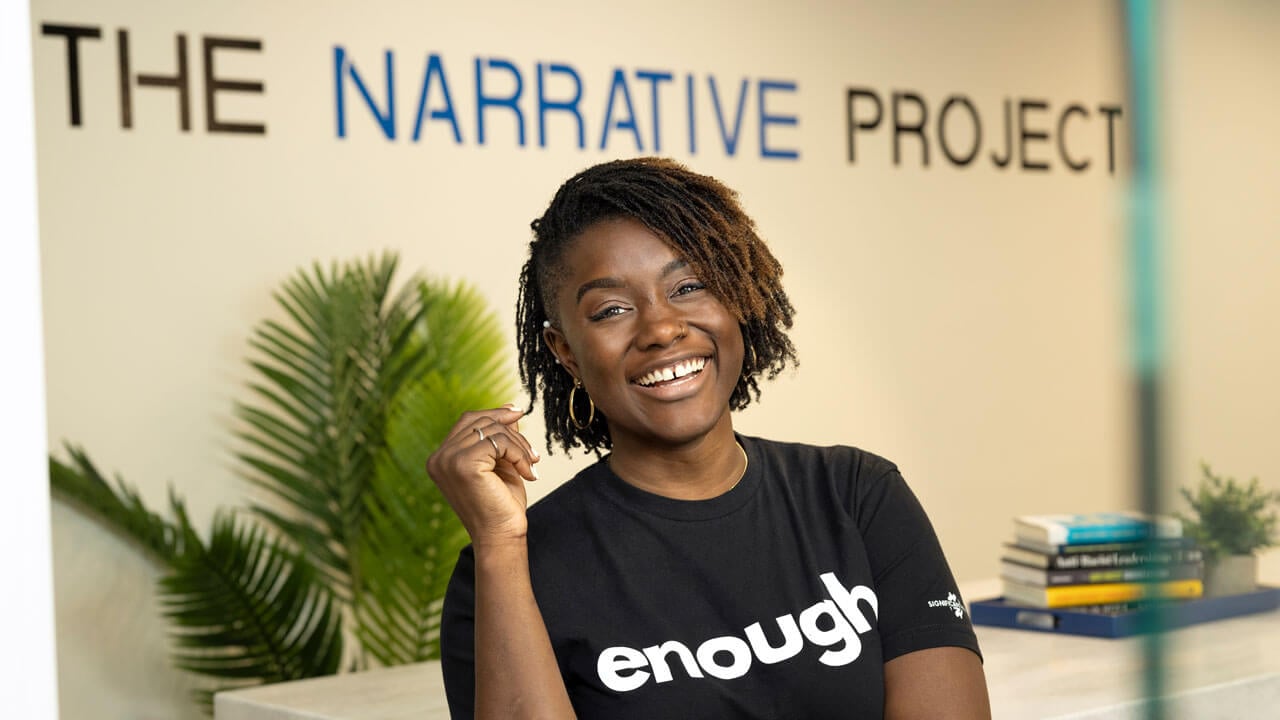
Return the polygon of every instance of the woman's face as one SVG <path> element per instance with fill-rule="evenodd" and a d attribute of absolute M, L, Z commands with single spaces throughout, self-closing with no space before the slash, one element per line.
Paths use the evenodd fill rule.
<path fill-rule="evenodd" d="M 546 330 L 546 340 L 567 370 L 580 379 L 599 410 L 607 416 L 614 447 L 637 443 L 679 446 L 699 439 L 721 423 L 730 427 L 728 402 L 741 374 L 744 348 L 741 331 L 735 318 L 673 249 L 640 222 L 628 218 L 598 222 L 573 241 L 565 254 L 566 274 L 557 296 L 559 327 Z"/>

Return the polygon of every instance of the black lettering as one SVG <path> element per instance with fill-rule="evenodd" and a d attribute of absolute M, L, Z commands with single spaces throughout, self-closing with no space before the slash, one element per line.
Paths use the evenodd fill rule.
<path fill-rule="evenodd" d="M 253 134 L 265 134 L 265 124 L 225 121 L 218 120 L 215 95 L 217 91 L 260 93 L 264 91 L 264 84 L 260 81 L 234 80 L 218 79 L 214 69 L 214 51 L 218 49 L 229 49 L 261 51 L 262 43 L 258 40 L 205 36 L 202 41 L 202 46 L 204 77 L 204 98 L 206 125 L 208 133 L 219 132 Z"/>
<path fill-rule="evenodd" d="M 961 167 L 969 165 L 976 157 L 980 149 L 982 136 L 980 119 L 976 110 L 971 102 L 964 95 L 951 95 L 938 113 L 938 139 L 940 148 L 949 161 Z M 961 105 L 968 110 L 973 126 L 973 139 L 971 147 L 966 155 L 960 156 L 954 155 L 947 141 L 946 126 L 946 119 L 951 109 L 957 105 Z"/>
<path fill-rule="evenodd" d="M 894 149 L 894 166 L 900 165 L 900 138 L 905 133 L 914 134 L 920 138 L 922 145 L 922 166 L 929 167 L 928 142 L 923 130 L 927 122 L 927 106 L 923 100 L 918 94 L 910 92 L 894 92 L 893 97 Z M 917 123 L 908 125 L 903 122 L 901 108 L 903 101 L 910 101 L 915 103 L 919 111 Z"/>
<path fill-rule="evenodd" d="M 135 79 L 139 87 L 160 87 L 173 88 L 178 91 L 179 124 L 182 131 L 190 132 L 190 113 L 189 80 L 186 47 L 186 35 L 176 34 L 176 58 L 177 70 L 175 75 L 168 76 L 149 74 L 138 74 Z M 127 29 L 120 29 L 117 34 L 118 40 L 118 61 L 119 65 L 122 127 L 128 129 L 132 128 L 132 81 Z"/>
<path fill-rule="evenodd" d="M 1027 140 L 1048 140 L 1048 133 L 1044 131 L 1028 131 L 1026 114 L 1027 110 L 1047 110 L 1048 104 L 1043 101 L 1021 100 L 1019 104 L 1019 150 L 1022 168 L 1028 170 L 1048 170 L 1048 162 L 1041 162 L 1029 161 L 1027 153 Z"/>
<path fill-rule="evenodd" d="M 1071 104 L 1066 107 L 1059 118 L 1057 126 L 1057 143 L 1060 156 L 1065 164 L 1074 171 L 1080 172 L 1088 168 L 1091 162 L 1088 158 L 1077 162 L 1070 157 L 1066 149 L 1065 134 L 1066 119 L 1073 114 L 1078 114 L 1088 118 L 1088 110 L 1078 104 Z"/>
<path fill-rule="evenodd" d="M 847 120 L 848 142 L 848 162 L 852 164 L 855 160 L 855 136 L 856 130 L 864 130 L 876 128 L 882 120 L 883 110 L 879 95 L 873 90 L 858 88 L 849 88 L 847 92 Z M 859 122 L 855 120 L 855 102 L 858 97 L 870 98 L 874 104 L 875 111 L 874 120 Z"/>
<path fill-rule="evenodd" d="M 128 47 L 128 34 L 126 29 L 118 29 L 117 34 L 117 49 L 119 89 L 120 93 L 121 127 L 127 129 L 132 127 L 132 104 L 131 71 Z"/>
<path fill-rule="evenodd" d="M 98 27 L 46 23 L 41 25 L 41 34 L 47 36 L 61 36 L 66 38 L 70 125 L 77 128 L 82 125 L 80 82 L 80 72 L 78 48 L 80 39 L 85 38 L 98 39 L 102 36 Z"/>
<path fill-rule="evenodd" d="M 1008 166 L 1012 159 L 1012 124 L 1011 101 L 1007 98 L 1004 103 L 1005 150 L 1005 154 L 1004 158 L 1000 158 L 994 150 L 991 154 L 991 158 L 994 164 L 1000 168 L 1004 168 Z"/>
<path fill-rule="evenodd" d="M 1108 159 L 1108 173 L 1114 175 L 1115 167 L 1115 135 L 1114 126 L 1115 118 L 1122 114 L 1122 109 L 1118 106 L 1101 106 L 1097 109 L 1102 113 L 1107 115 Z"/>

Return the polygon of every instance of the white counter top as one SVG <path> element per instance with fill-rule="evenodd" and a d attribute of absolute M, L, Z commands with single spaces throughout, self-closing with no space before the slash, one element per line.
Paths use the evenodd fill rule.
<path fill-rule="evenodd" d="M 1143 693 L 1143 638 L 1105 639 L 977 626 L 995 718 L 1140 718 Z M 1176 629 L 1163 635 L 1166 663 L 1165 683 L 1170 718 L 1280 719 L 1280 610 Z M 999 582 L 986 581 L 965 586 L 966 598 L 976 600 L 999 595 Z"/>
<path fill-rule="evenodd" d="M 1102 639 L 978 626 L 995 719 L 1058 718 L 1109 720 L 1140 717 L 1143 675 L 1141 638 Z M 1280 717 L 1280 610 L 1181 629 L 1165 634 L 1168 674 L 1166 684 L 1171 718 L 1242 720 Z M 446 720 L 448 716 L 438 662 L 266 686 L 218 694 L 216 699 L 215 720 Z M 967 599 L 982 599 L 999 594 L 998 581 L 967 582 L 962 589 Z"/>
<path fill-rule="evenodd" d="M 215 720 L 447 720 L 449 716 L 438 662 L 429 662 L 365 672 L 276 684 L 218 694 L 215 699 Z"/>

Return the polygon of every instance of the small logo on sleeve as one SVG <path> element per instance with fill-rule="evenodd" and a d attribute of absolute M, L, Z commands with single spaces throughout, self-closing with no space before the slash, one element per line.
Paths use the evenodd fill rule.
<path fill-rule="evenodd" d="M 928 601 L 928 607 L 948 607 L 954 614 L 956 618 L 964 618 L 964 609 L 955 593 L 949 592 L 945 600 L 936 600 Z"/>

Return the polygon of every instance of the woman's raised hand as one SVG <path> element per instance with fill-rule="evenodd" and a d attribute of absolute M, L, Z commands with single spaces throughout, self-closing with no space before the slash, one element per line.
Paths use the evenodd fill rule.
<path fill-rule="evenodd" d="M 538 479 L 534 465 L 541 458 L 517 427 L 524 411 L 512 405 L 502 408 L 464 413 L 441 445 L 427 460 L 426 469 L 460 519 L 475 545 L 516 541 L 523 542 L 527 531 L 526 509 L 527 503 L 524 481 Z"/>

